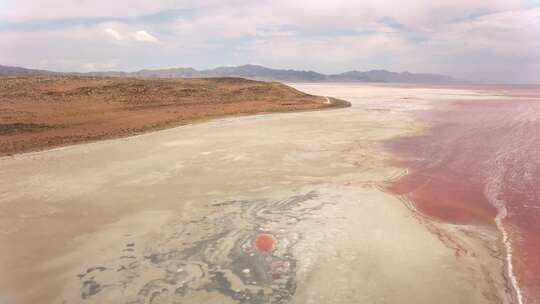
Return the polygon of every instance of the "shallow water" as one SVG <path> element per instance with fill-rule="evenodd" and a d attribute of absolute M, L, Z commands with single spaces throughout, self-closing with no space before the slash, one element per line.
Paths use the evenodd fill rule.
<path fill-rule="evenodd" d="M 508 95 L 529 97 L 510 100 L 494 100 L 482 102 L 458 102 L 423 113 L 418 116 L 433 125 L 425 135 L 398 139 L 391 142 L 391 148 L 403 155 L 402 164 L 413 168 L 412 172 L 392 187 L 395 192 L 407 195 L 422 212 L 447 222 L 496 226 L 499 231 L 506 250 L 507 272 L 516 294 L 518 303 L 540 303 L 540 223 L 540 135 L 540 89 L 532 87 L 526 93 L 522 87 L 517 87 L 514 95 L 512 87 L 506 86 L 503 92 Z"/>
<path fill-rule="evenodd" d="M 382 149 L 382 143 L 397 136 L 413 135 L 423 127 L 412 114 L 455 99 L 489 100 L 489 94 L 467 89 L 311 84 L 296 86 L 310 93 L 341 98 L 353 102 L 353 108 L 328 111 L 265 115 L 223 119 L 122 139 L 82 145 L 0 159 L 0 269 L 0 301 L 19 303 L 57 302 L 72 303 L 168 303 L 177 301 L 189 303 L 434 303 L 510 303 L 514 301 L 503 271 L 502 248 L 498 247 L 499 234 L 495 228 L 454 225 L 432 221 L 409 209 L 410 205 L 384 190 L 384 186 L 406 173 L 404 169 L 390 165 L 391 155 Z"/>

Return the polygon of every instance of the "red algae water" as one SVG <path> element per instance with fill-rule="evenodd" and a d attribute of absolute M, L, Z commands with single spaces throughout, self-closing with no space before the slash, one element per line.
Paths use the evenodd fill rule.
<path fill-rule="evenodd" d="M 508 96 L 517 96 L 513 99 L 482 101 L 456 102 L 449 104 L 434 104 L 434 109 L 417 113 L 419 118 L 429 123 L 431 127 L 423 135 L 392 140 L 389 145 L 399 158 L 399 164 L 410 169 L 409 174 L 397 181 L 391 188 L 392 192 L 407 196 L 419 211 L 430 217 L 450 223 L 480 225 L 491 225 L 499 230 L 501 242 L 505 248 L 506 270 L 518 303 L 540 303 L 540 97 L 540 88 L 536 87 L 532 89 L 505 87 L 497 90 Z"/>

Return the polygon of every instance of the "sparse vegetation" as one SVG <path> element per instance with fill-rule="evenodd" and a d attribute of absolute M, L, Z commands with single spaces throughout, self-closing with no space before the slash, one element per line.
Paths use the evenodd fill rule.
<path fill-rule="evenodd" d="M 126 136 L 152 130 L 185 124 L 206 119 L 224 116 L 268 112 L 307 110 L 348 105 L 336 100 L 330 104 L 325 103 L 325 98 L 306 94 L 280 83 L 255 81 L 238 78 L 167 79 L 120 78 L 65 76 L 21 76 L 19 77 L 0 77 L 0 155 L 11 154 L 88 141 Z"/>

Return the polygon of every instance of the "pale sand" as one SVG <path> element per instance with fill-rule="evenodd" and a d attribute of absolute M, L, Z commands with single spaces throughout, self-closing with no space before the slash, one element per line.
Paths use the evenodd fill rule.
<path fill-rule="evenodd" d="M 407 110 L 429 108 L 433 99 L 484 97 L 469 91 L 416 88 L 412 89 L 328 84 L 295 86 L 306 92 L 345 99 L 353 103 L 353 108 L 319 112 L 264 115 L 224 119 L 122 139 L 82 145 L 0 159 L 0 270 L 0 303 L 128 303 L 167 303 L 177 301 L 192 303 L 234 303 L 238 302 L 309 303 L 511 303 L 513 299 L 505 276 L 497 232 L 492 230 L 435 223 L 416 214 L 396 197 L 381 190 L 381 186 L 405 172 L 387 164 L 390 157 L 379 145 L 382 140 L 419 131 L 421 127 Z M 271 233 L 278 241 L 273 255 L 252 250 L 252 240 L 260 232 Z"/>

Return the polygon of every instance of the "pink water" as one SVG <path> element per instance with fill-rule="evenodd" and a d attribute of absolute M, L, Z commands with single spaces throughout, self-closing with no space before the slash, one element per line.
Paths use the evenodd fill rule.
<path fill-rule="evenodd" d="M 447 222 L 480 225 L 491 225 L 498 229 L 505 252 L 508 273 L 518 303 L 540 303 L 540 87 L 495 87 L 502 95 L 528 97 L 528 99 L 458 102 L 449 105 L 437 106 L 432 110 L 418 114 L 420 118 L 430 122 L 431 128 L 426 135 L 393 140 L 389 145 L 400 157 L 400 163 L 411 169 L 411 173 L 400 180 L 391 188 L 394 192 L 407 195 L 421 212 Z"/>

